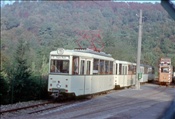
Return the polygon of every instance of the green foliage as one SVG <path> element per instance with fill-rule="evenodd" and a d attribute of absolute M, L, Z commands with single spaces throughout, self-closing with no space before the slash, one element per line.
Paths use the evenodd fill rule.
<path fill-rule="evenodd" d="M 40 77 L 42 76 L 36 76 L 34 75 L 39 74 L 46 75 L 46 68 L 45 63 L 47 60 L 43 58 L 42 69 L 43 67 L 43 72 L 38 72 L 34 73 L 32 72 L 30 67 L 28 66 L 27 59 L 29 59 L 28 55 L 26 53 L 30 52 L 28 50 L 29 47 L 27 43 L 23 40 L 19 40 L 15 55 L 14 60 L 10 60 L 12 61 L 7 65 L 3 66 L 5 67 L 10 86 L 9 88 L 9 92 L 4 95 L 5 99 L 11 99 L 6 101 L 13 103 L 20 101 L 24 101 L 31 100 L 40 99 L 45 92 L 46 94 L 43 96 L 47 97 L 47 92 L 46 93 L 47 88 L 47 80 L 43 81 L 44 78 Z M 1 82 L 4 83 L 5 85 L 5 82 Z M 3 86 L 2 88 L 4 88 Z M 3 103 L 5 103 L 4 101 Z"/>
<path fill-rule="evenodd" d="M 9 30 L 15 27 L 18 27 L 20 24 L 19 20 L 16 18 L 11 17 L 9 18 L 8 19 L 5 23 L 7 31 L 8 30 Z"/>
<path fill-rule="evenodd" d="M 42 58 L 42 63 L 40 73 L 42 76 L 46 76 L 48 74 L 48 70 L 49 64 L 46 57 L 44 55 Z"/>
<path fill-rule="evenodd" d="M 2 73 L 4 73 L 1 69 L 0 74 L 0 100 L 1 100 L 0 104 L 8 103 L 9 100 L 6 98 L 8 94 L 8 90 L 9 88 L 8 83 L 6 79 L 4 74 Z"/>
<path fill-rule="evenodd" d="M 31 74 L 31 72 L 28 66 L 27 65 L 27 60 L 25 56 L 26 51 L 27 49 L 27 45 L 26 47 L 25 41 L 21 40 L 20 40 L 17 48 L 15 56 L 15 60 L 14 69 L 11 70 L 15 70 L 13 72 L 13 77 L 15 78 L 11 79 L 11 83 L 12 87 L 11 90 L 13 94 L 14 98 L 14 101 L 19 101 L 26 100 L 28 96 L 30 96 L 31 95 L 29 91 L 32 83 L 30 78 Z"/>

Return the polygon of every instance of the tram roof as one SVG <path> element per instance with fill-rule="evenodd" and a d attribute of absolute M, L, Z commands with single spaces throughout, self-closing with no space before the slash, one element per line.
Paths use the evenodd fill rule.
<path fill-rule="evenodd" d="M 134 63 L 126 61 L 117 60 L 114 62 L 118 63 L 129 64 L 136 65 L 136 63 Z"/>
<path fill-rule="evenodd" d="M 111 54 L 107 54 L 103 52 L 100 52 L 94 51 L 90 49 L 76 49 L 72 50 L 60 48 L 61 49 L 58 48 L 57 50 L 53 51 L 50 52 L 51 55 L 73 55 L 78 56 L 76 55 L 83 56 L 92 56 L 90 57 L 98 56 L 102 56 L 103 58 L 103 56 L 107 57 L 112 58 Z"/>

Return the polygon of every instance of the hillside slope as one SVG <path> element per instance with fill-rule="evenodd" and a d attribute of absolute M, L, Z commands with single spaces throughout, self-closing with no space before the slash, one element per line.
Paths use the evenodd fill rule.
<path fill-rule="evenodd" d="M 127 3 L 91 1 L 86 2 L 84 1 L 75 2 L 73 1 L 55 1 L 57 2 L 52 1 L 50 2 L 22 2 L 20 3 L 16 2 L 12 5 L 7 5 L 1 9 L 1 47 L 2 59 L 13 59 L 16 47 L 18 40 L 22 39 L 26 41 L 29 46 L 30 50 L 29 56 L 33 58 L 28 61 L 31 65 L 36 64 L 35 69 L 39 69 L 43 66 L 42 62 L 45 61 L 45 66 L 48 62 L 48 56 L 50 51 L 58 48 L 59 47 L 68 48 L 70 49 L 78 47 L 76 40 L 81 37 L 77 32 L 89 31 L 93 32 L 93 30 L 100 31 L 100 34 L 105 45 L 104 51 L 111 54 L 115 58 L 119 60 L 124 60 L 129 61 L 136 62 L 137 45 L 138 35 L 138 25 L 139 19 L 135 14 L 139 14 L 139 10 L 142 9 L 143 11 L 143 27 L 142 50 L 142 54 L 141 63 L 146 63 L 157 67 L 158 60 L 160 57 L 164 57 L 166 56 L 171 57 L 175 62 L 175 22 L 170 17 L 160 4 L 156 4 L 146 3 L 142 4 L 138 3 Z M 88 47 L 88 44 L 82 42 L 83 47 Z"/>

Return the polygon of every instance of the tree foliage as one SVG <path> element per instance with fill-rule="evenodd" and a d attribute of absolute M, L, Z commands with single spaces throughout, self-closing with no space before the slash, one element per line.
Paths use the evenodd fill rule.
<path fill-rule="evenodd" d="M 8 103 L 9 100 L 5 100 L 8 98 L 6 98 L 8 94 L 8 90 L 9 88 L 7 80 L 4 74 L 3 73 L 2 69 L 0 72 L 0 86 L 1 84 L 0 91 L 0 101 L 1 99 L 0 104 L 7 103 Z"/>

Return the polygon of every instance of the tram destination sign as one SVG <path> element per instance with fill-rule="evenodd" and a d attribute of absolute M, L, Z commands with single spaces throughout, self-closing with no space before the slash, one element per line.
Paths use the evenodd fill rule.
<path fill-rule="evenodd" d="M 68 60 L 70 58 L 67 56 L 61 56 L 55 55 L 51 55 L 51 59 L 57 59 Z"/>

